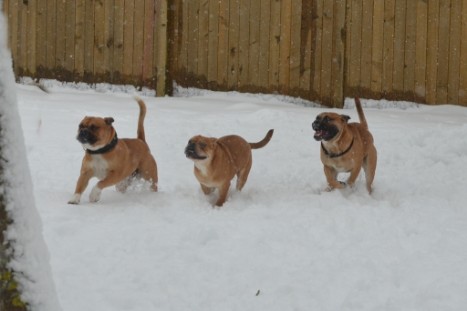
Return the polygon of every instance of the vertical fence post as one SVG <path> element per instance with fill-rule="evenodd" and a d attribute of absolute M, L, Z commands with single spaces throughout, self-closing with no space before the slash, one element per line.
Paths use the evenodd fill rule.
<path fill-rule="evenodd" d="M 332 50 L 333 59 L 331 73 L 332 71 L 332 89 L 331 93 L 332 99 L 332 107 L 343 108 L 345 96 L 344 97 L 345 71 L 346 31 L 346 4 L 347 0 L 335 0 L 334 7 L 333 46 L 333 52 Z"/>
<path fill-rule="evenodd" d="M 168 29 L 167 25 L 168 19 L 168 0 L 157 0 L 156 3 L 157 20 L 156 27 L 158 34 L 157 36 L 158 40 L 158 48 L 156 52 L 158 54 L 156 62 L 156 66 L 157 70 L 156 75 L 156 96 L 160 97 L 167 95 L 167 64 L 168 38 L 167 33 Z"/>

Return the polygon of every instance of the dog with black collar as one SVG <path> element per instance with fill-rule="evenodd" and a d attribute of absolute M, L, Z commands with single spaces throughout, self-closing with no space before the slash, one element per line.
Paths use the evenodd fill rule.
<path fill-rule="evenodd" d="M 89 197 L 90 202 L 96 202 L 100 200 L 101 193 L 104 188 L 116 185 L 118 191 L 124 192 L 129 184 L 131 178 L 141 178 L 150 182 L 152 191 L 157 191 L 157 185 L 158 179 L 156 162 L 150 151 L 149 147 L 145 141 L 144 120 L 146 112 L 146 106 L 143 100 L 136 98 L 140 110 L 139 114 L 137 132 L 137 138 L 134 139 L 128 138 L 119 139 L 113 125 L 114 119 L 110 117 L 103 118 L 99 117 L 86 116 L 80 123 L 78 129 L 77 139 L 82 145 L 85 151 L 79 176 L 73 197 L 69 200 L 68 204 L 79 204 L 82 195 L 92 177 L 96 177 L 100 180 L 93 188 Z"/>
<path fill-rule="evenodd" d="M 349 123 L 350 116 L 329 112 L 325 112 L 318 115 L 312 125 L 312 127 L 315 132 L 314 139 L 321 142 L 321 148 L 320 157 L 324 167 L 324 171 L 328 184 L 327 191 L 331 191 L 334 189 L 341 189 L 347 186 L 353 187 L 362 167 L 365 173 L 366 183 L 366 188 L 370 194 L 372 191 L 372 185 L 375 175 L 377 160 L 377 151 L 374 145 L 373 137 L 368 128 L 367 123 L 359 98 L 355 98 L 356 107 L 360 123 Z M 345 183 L 337 180 L 338 174 L 344 172 L 351 173 Z"/>

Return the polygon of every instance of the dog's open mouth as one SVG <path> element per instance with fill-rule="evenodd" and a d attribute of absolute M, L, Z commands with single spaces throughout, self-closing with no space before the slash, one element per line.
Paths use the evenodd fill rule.
<path fill-rule="evenodd" d="M 314 139 L 318 141 L 322 140 L 327 136 L 328 132 L 324 130 L 316 130 L 314 135 Z"/>

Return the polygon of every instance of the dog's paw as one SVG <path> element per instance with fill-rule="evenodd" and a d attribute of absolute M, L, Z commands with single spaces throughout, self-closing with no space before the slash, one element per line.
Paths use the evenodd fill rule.
<path fill-rule="evenodd" d="M 101 194 L 102 190 L 96 186 L 92 189 L 92 190 L 89 197 L 90 202 L 98 202 L 100 199 Z"/>
<path fill-rule="evenodd" d="M 78 204 L 80 203 L 80 199 L 81 195 L 79 194 L 74 194 L 72 198 L 68 201 L 68 204 Z"/>

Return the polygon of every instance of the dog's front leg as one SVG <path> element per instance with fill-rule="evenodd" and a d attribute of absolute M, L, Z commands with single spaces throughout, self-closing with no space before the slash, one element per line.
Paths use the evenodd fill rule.
<path fill-rule="evenodd" d="M 112 186 L 117 184 L 121 179 L 115 172 L 108 172 L 107 176 L 103 179 L 98 182 L 93 188 L 89 197 L 90 202 L 96 202 L 100 200 L 101 193 L 104 188 Z"/>
<path fill-rule="evenodd" d="M 215 205 L 219 207 L 223 205 L 226 200 L 229 188 L 230 188 L 230 181 L 226 181 L 222 186 L 218 188 L 219 196 L 219 197 Z"/>
<path fill-rule="evenodd" d="M 79 204 L 81 196 L 88 184 L 93 175 L 93 171 L 90 169 L 86 170 L 82 169 L 76 185 L 75 191 L 73 196 L 68 202 L 68 204 Z"/>
<path fill-rule="evenodd" d="M 353 187 L 357 178 L 358 178 L 361 168 L 361 164 L 357 165 L 351 170 L 350 175 L 347 180 L 346 183 L 351 187 Z"/>
<path fill-rule="evenodd" d="M 215 189 L 216 188 L 209 187 L 202 184 L 200 184 L 202 190 L 205 195 L 208 195 L 212 193 Z"/>
<path fill-rule="evenodd" d="M 328 186 L 327 191 L 331 191 L 334 189 L 341 189 L 345 188 L 346 185 L 345 184 L 338 181 L 337 178 L 338 172 L 333 168 L 329 166 L 324 166 L 324 172 L 327 180 Z"/>

